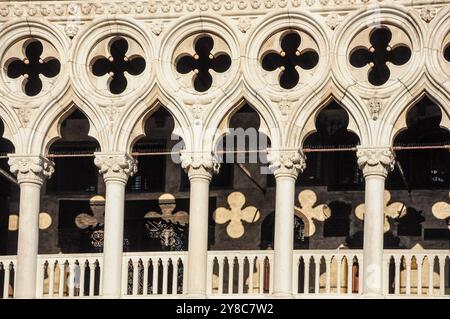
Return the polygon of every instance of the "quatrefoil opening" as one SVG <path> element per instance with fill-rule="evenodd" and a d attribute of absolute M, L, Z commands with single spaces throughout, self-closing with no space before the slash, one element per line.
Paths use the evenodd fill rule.
<path fill-rule="evenodd" d="M 96 76 L 100 77 L 108 74 L 108 85 L 109 91 L 113 94 L 120 94 L 124 92 L 129 84 L 125 73 L 136 76 L 142 73 L 146 67 L 145 59 L 139 55 L 127 55 L 129 48 L 128 40 L 119 37 L 112 40 L 109 49 L 110 53 L 109 57 L 102 56 L 94 58 L 91 63 L 92 73 Z"/>
<path fill-rule="evenodd" d="M 212 70 L 218 73 L 224 73 L 231 67 L 231 56 L 224 52 L 219 52 L 213 53 L 214 46 L 214 39 L 208 35 L 203 35 L 194 40 L 194 49 L 195 53 L 193 55 L 187 54 L 182 54 L 176 58 L 176 71 L 181 74 L 187 74 L 191 72 L 194 72 L 193 81 L 194 89 L 199 92 L 204 92 L 211 88 L 213 81 L 213 77 L 210 72 Z"/>
<path fill-rule="evenodd" d="M 277 52 L 269 51 L 264 54 L 262 60 L 262 66 L 264 70 L 271 71 L 280 70 L 279 81 L 280 86 L 285 89 L 293 89 L 299 82 L 300 78 L 299 69 L 309 70 L 314 68 L 318 63 L 319 57 L 318 52 L 311 48 L 299 50 L 302 40 L 301 36 L 296 32 L 289 32 L 281 38 L 281 52 Z"/>
<path fill-rule="evenodd" d="M 375 28 L 371 31 L 369 40 L 371 45 L 369 48 L 363 47 L 356 47 L 350 54 L 349 60 L 351 65 L 357 68 L 362 68 L 369 64 L 368 81 L 375 86 L 380 86 L 384 84 L 390 79 L 391 71 L 388 66 L 388 62 L 398 66 L 404 65 L 410 60 L 411 54 L 411 50 L 406 44 L 391 44 L 392 37 L 392 33 L 388 27 L 380 27 L 379 28 Z"/>
<path fill-rule="evenodd" d="M 443 54 L 445 59 L 446 60 L 449 62 L 450 62 L 450 43 L 448 43 L 446 47 L 445 46 Z"/>
<path fill-rule="evenodd" d="M 47 78 L 53 78 L 59 74 L 61 66 L 59 61 L 53 57 L 42 57 L 44 49 L 41 41 L 33 39 L 24 43 L 23 48 L 25 57 L 23 59 L 17 58 L 13 58 L 8 61 L 6 67 L 6 73 L 9 78 L 16 79 L 22 76 L 23 77 L 22 88 L 25 94 L 29 96 L 36 96 L 42 91 L 43 83 L 40 75 L 41 75 Z"/>

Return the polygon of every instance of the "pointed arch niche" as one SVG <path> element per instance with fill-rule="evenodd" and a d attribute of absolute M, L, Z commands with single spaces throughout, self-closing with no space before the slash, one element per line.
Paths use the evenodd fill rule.
<path fill-rule="evenodd" d="M 211 184 L 211 196 L 215 198 L 216 204 L 213 208 L 210 224 L 210 231 L 215 236 L 209 240 L 214 249 L 234 249 L 238 247 L 245 249 L 263 249 L 268 248 L 261 233 L 261 224 L 265 217 L 274 210 L 274 189 L 270 187 L 270 179 L 272 175 L 268 169 L 266 149 L 270 146 L 270 138 L 263 132 L 266 132 L 261 115 L 246 101 L 241 102 L 222 121 L 220 127 L 222 134 L 215 146 L 215 151 L 221 165 L 219 174 L 213 177 Z"/>
<path fill-rule="evenodd" d="M 17 232 L 9 232 L 9 219 L 10 214 L 11 206 L 18 205 L 18 186 L 8 179 L 2 174 L 0 177 L 0 255 L 16 254 L 17 244 Z M 14 145 L 7 139 L 3 138 L 5 127 L 2 119 L 0 119 L 0 157 L 0 169 L 8 173 L 9 171 L 8 159 L 3 157 L 10 153 L 14 153 Z"/>
<path fill-rule="evenodd" d="M 126 189 L 124 238 L 124 251 L 185 251 L 188 247 L 189 215 L 189 188 L 183 190 L 182 183 L 182 177 L 185 173 L 181 171 L 178 151 L 184 148 L 184 141 L 175 133 L 177 125 L 175 118 L 163 105 L 157 103 L 144 118 L 142 132 L 132 145 L 132 155 L 137 159 L 138 170 L 136 174 L 129 178 Z"/>

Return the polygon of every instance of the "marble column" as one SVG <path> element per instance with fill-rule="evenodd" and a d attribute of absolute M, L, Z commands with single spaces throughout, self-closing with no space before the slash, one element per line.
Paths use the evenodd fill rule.
<path fill-rule="evenodd" d="M 276 182 L 275 219 L 274 244 L 273 296 L 280 298 L 292 298 L 293 270 L 293 242 L 295 191 L 295 184 L 298 174 L 303 171 L 305 167 L 305 156 L 299 151 L 280 151 L 275 153 L 271 151 L 268 157 L 270 163 L 270 167 L 275 176 Z"/>
<path fill-rule="evenodd" d="M 120 153 L 95 153 L 95 165 L 99 168 L 99 172 L 103 175 L 106 189 L 105 204 L 104 235 L 102 281 L 103 285 L 102 290 L 102 296 L 106 298 L 119 298 L 121 294 L 122 265 L 124 222 L 125 188 L 129 176 L 132 176 L 137 170 L 136 162 L 133 158 L 126 154 Z"/>
<path fill-rule="evenodd" d="M 382 296 L 383 292 L 383 254 L 384 220 L 384 198 L 385 180 L 388 174 L 394 167 L 394 157 L 393 153 L 389 147 L 379 148 L 367 148 L 359 147 L 357 152 L 358 164 L 364 175 L 365 181 L 365 201 L 364 224 L 363 270 L 363 295 L 370 297 L 377 297 Z"/>
<path fill-rule="evenodd" d="M 182 166 L 188 174 L 190 184 L 189 230 L 188 253 L 187 278 L 187 285 L 186 290 L 188 298 L 205 298 L 207 291 L 207 263 L 208 241 L 209 200 L 209 185 L 213 175 L 219 171 L 219 164 L 213 157 L 199 158 L 193 158 L 189 156 L 182 156 Z"/>
<path fill-rule="evenodd" d="M 22 155 L 10 154 L 8 163 L 10 166 L 10 171 L 16 175 L 20 188 L 19 228 L 18 233 L 17 264 L 15 291 L 15 298 L 34 298 L 36 295 L 37 271 L 37 259 L 39 243 L 39 223 L 40 201 L 40 192 L 45 179 L 50 177 L 54 171 L 54 163 L 43 157 L 38 155 Z"/>

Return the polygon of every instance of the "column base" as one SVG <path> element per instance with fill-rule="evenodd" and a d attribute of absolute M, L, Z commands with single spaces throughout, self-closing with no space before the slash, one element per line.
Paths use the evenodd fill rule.
<path fill-rule="evenodd" d="M 294 297 L 292 293 L 280 292 L 273 292 L 271 296 L 272 298 L 277 299 L 293 299 Z"/>

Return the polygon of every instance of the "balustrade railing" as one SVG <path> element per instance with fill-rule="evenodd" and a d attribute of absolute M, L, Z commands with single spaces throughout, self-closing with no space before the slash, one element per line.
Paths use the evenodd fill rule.
<path fill-rule="evenodd" d="M 329 297 L 353 297 L 362 294 L 363 251 L 343 249 L 341 250 L 295 250 L 293 257 L 293 295 L 300 297 L 317 297 L 321 295 Z M 383 295 L 389 297 L 407 296 L 432 297 L 450 297 L 450 250 L 385 250 L 383 257 Z M 208 251 L 207 284 L 207 296 L 212 297 L 249 297 L 268 297 L 273 291 L 273 250 L 262 251 Z M 186 294 L 186 282 L 187 252 L 138 252 L 124 253 L 122 268 L 122 297 L 129 298 L 180 298 Z M 36 294 L 37 298 L 95 298 L 101 297 L 103 262 L 102 254 L 60 254 L 56 255 L 39 255 Z M 16 256 L 0 256 L 0 298 L 14 298 L 17 265 Z"/>
<path fill-rule="evenodd" d="M 402 295 L 426 297 L 428 296 L 445 297 L 450 297 L 450 250 L 384 250 L 384 295 Z"/>
<path fill-rule="evenodd" d="M 208 267 L 207 294 L 212 297 L 216 296 L 220 297 L 242 295 L 247 296 L 266 295 L 272 293 L 273 281 L 273 251 L 208 251 Z"/>
<path fill-rule="evenodd" d="M 186 279 L 185 275 L 187 266 L 186 258 L 188 252 L 180 252 L 170 251 L 168 252 L 125 253 L 123 258 L 122 273 L 122 293 L 123 297 L 175 297 L 175 298 L 185 293 Z"/>
<path fill-rule="evenodd" d="M 36 294 L 38 298 L 91 297 L 99 296 L 101 291 L 102 283 L 102 254 L 61 254 L 57 255 L 38 255 L 38 277 L 37 290 Z"/>
<path fill-rule="evenodd" d="M 0 299 L 6 299 L 14 297 L 15 277 L 16 269 L 16 256 L 0 256 Z"/>
<path fill-rule="evenodd" d="M 294 251 L 293 290 L 293 295 L 317 295 L 322 294 L 349 295 L 362 294 L 362 258 L 363 254 L 361 250 L 310 250 L 300 251 Z"/>

